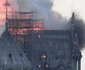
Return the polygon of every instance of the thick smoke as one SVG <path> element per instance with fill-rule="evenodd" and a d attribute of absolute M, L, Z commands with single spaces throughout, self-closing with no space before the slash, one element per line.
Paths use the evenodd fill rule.
<path fill-rule="evenodd" d="M 67 19 L 62 17 L 59 13 L 52 11 L 53 3 L 53 1 L 51 0 L 23 0 L 25 1 L 21 0 L 17 0 L 19 5 L 19 10 L 22 11 L 33 11 L 37 12 L 37 18 L 42 19 L 44 19 L 44 25 L 45 29 L 51 29 L 49 30 L 54 29 L 52 30 L 57 29 L 67 29 L 68 28 L 68 24 L 66 23 L 67 21 Z M 62 23 L 63 23 L 63 24 L 62 25 Z"/>
<path fill-rule="evenodd" d="M 80 49 L 84 49 L 83 48 L 85 45 L 85 22 L 81 19 L 77 17 L 79 16 L 75 15 L 75 22 L 74 20 L 75 24 L 75 29 L 78 35 L 79 45 L 80 45 Z"/>
<path fill-rule="evenodd" d="M 84 49 L 83 48 L 85 45 L 85 24 L 82 20 L 78 20 L 77 18 L 76 23 L 76 29 L 78 36 L 79 41 L 80 49 Z"/>

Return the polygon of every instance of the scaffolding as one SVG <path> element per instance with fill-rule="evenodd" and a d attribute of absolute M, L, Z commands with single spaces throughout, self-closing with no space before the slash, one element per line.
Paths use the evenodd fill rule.
<path fill-rule="evenodd" d="M 36 19 L 36 12 L 9 12 L 8 16 L 9 14 L 8 18 L 9 26 L 8 24 L 9 30 L 10 32 L 18 43 L 23 42 L 24 42 L 24 38 L 26 38 L 28 36 L 30 39 L 29 34 L 32 33 L 38 33 L 36 34 L 42 33 L 43 29 L 43 20 L 41 19 Z"/>

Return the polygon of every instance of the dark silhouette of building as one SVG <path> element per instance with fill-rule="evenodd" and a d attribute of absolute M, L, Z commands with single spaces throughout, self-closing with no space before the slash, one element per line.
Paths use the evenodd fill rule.
<path fill-rule="evenodd" d="M 0 37 L 0 69 L 3 70 L 30 70 L 32 67 L 31 63 L 29 61 L 26 56 L 26 55 L 22 50 L 21 48 L 14 39 L 8 30 L 8 17 L 7 10 L 8 2 L 7 0 L 5 6 L 6 4 L 6 21 L 5 26 L 6 28 L 2 35 Z"/>

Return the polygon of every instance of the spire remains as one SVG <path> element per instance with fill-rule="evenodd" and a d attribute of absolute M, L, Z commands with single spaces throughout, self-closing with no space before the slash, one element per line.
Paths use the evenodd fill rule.
<path fill-rule="evenodd" d="M 8 1 L 9 0 L 5 0 L 7 1 L 2 5 L 4 5 L 6 9 L 6 29 L 8 29 L 8 21 L 7 23 L 8 17 L 8 7 L 11 5 Z"/>
<path fill-rule="evenodd" d="M 71 17 L 72 21 L 71 19 L 72 23 L 74 23 L 75 17 L 75 13 L 73 11 L 72 15 L 72 19 Z"/>

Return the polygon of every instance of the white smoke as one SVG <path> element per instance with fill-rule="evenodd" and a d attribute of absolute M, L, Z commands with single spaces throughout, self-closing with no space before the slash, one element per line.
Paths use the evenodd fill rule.
<path fill-rule="evenodd" d="M 59 29 L 68 29 L 69 27 L 67 23 L 67 19 L 62 17 L 59 13 L 52 11 L 53 3 L 53 1 L 51 0 L 17 0 L 17 2 L 19 6 L 19 10 L 22 11 L 30 11 L 34 12 L 32 11 L 37 12 L 37 15 L 39 19 L 44 19 L 44 25 L 45 29 L 54 29 L 52 30 Z"/>

